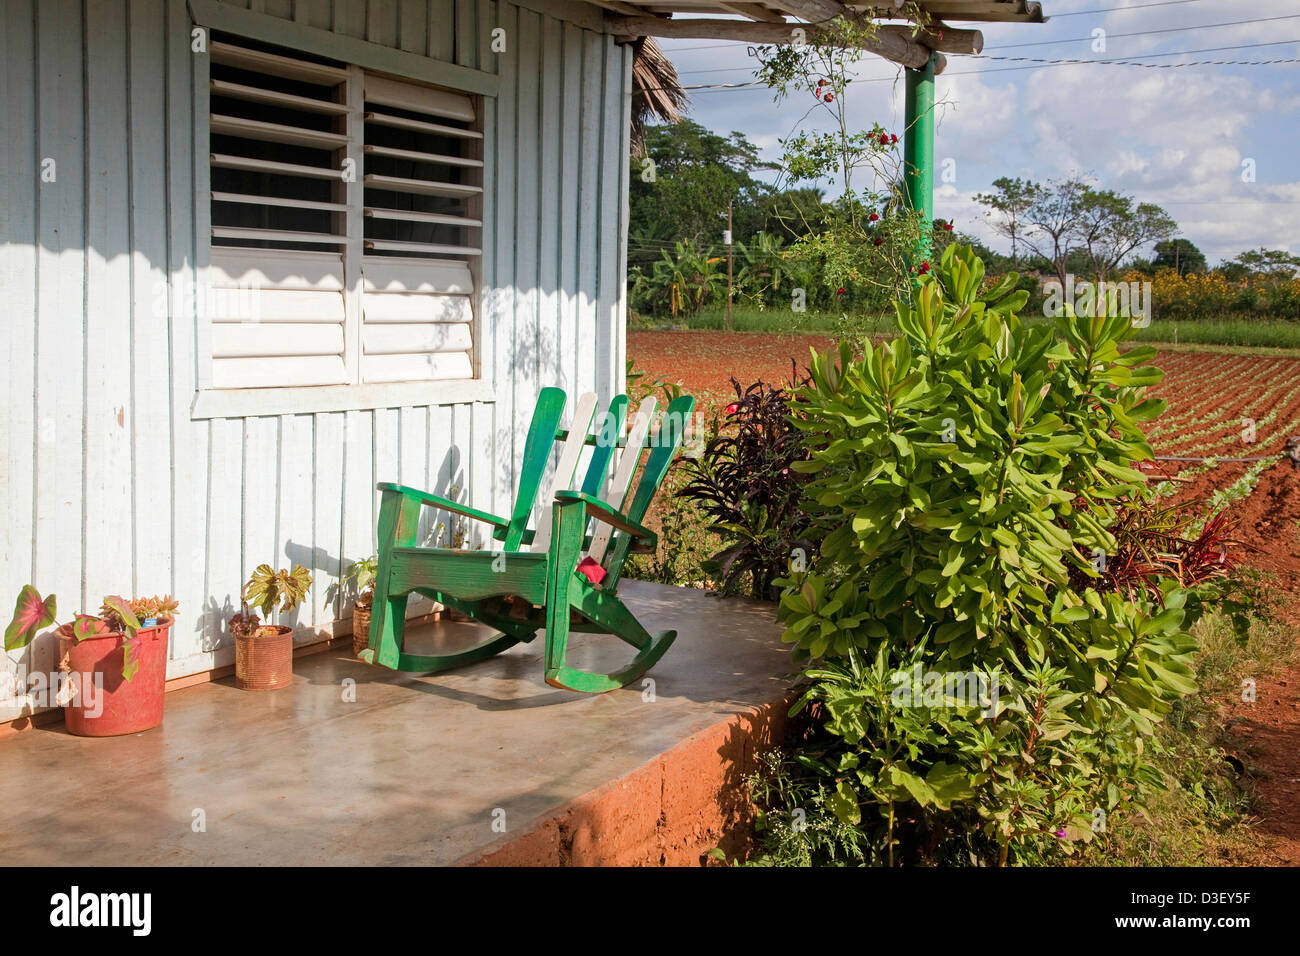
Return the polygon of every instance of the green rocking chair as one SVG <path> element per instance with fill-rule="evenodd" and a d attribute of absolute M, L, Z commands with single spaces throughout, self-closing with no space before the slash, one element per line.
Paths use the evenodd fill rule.
<path fill-rule="evenodd" d="M 382 497 L 378 523 L 379 558 L 368 648 L 361 653 L 362 660 L 403 671 L 436 672 L 486 659 L 545 630 L 545 681 L 573 691 L 597 693 L 618 689 L 638 679 L 659 660 L 677 636 L 675 630 L 649 634 L 617 596 L 617 586 L 629 552 L 653 552 L 657 536 L 640 523 L 674 459 L 694 407 L 694 397 L 684 395 L 671 401 L 659 430 L 651 434 L 658 401 L 652 397 L 641 402 L 629 432 L 624 427 L 629 401 L 625 395 L 615 396 L 604 416 L 596 416 L 596 395 L 580 396 L 569 429 L 560 427 L 567 396 L 559 388 L 542 389 L 526 440 L 516 497 L 508 520 L 433 494 L 390 483 L 378 484 Z M 408 653 L 403 644 L 406 602 L 411 593 L 423 594 L 500 632 L 475 647 L 444 656 Z M 420 512 L 425 505 L 489 524 L 500 551 L 464 551 L 416 546 Z M 625 667 L 610 673 L 593 673 L 566 665 L 570 631 L 611 634 L 633 646 L 637 653 Z M 527 527 L 555 445 L 560 445 L 559 457 L 536 529 Z M 592 452 L 580 487 L 574 478 L 586 447 Z M 648 450 L 635 492 L 628 495 L 644 450 Z M 616 447 L 623 449 L 602 497 Z"/>

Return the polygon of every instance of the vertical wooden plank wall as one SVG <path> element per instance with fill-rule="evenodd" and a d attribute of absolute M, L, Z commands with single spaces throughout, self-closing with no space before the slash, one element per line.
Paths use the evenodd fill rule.
<path fill-rule="evenodd" d="M 191 401 L 204 376 L 196 358 L 205 331 L 196 311 L 208 229 L 206 198 L 194 195 L 207 150 L 196 114 L 206 101 L 207 59 L 191 51 L 191 19 L 183 0 L 9 0 L 0 42 L 0 164 L 0 295 L 8 314 L 0 326 L 0 353 L 8 358 L 0 436 L 0 600 L 7 609 L 25 582 L 57 595 L 64 618 L 114 592 L 172 593 L 181 601 L 168 676 L 182 676 L 232 662 L 224 621 L 238 609 L 240 585 L 257 563 L 309 565 L 317 581 L 311 601 L 289 618 L 303 641 L 319 639 L 349 608 L 330 587 L 348 564 L 374 551 L 375 481 L 399 479 L 500 512 L 510 505 L 522 442 L 538 389 L 549 384 L 608 396 L 622 386 L 622 267 L 627 159 L 626 96 L 631 50 L 580 24 L 561 20 L 565 4 L 484 0 L 229 0 L 237 7 L 500 75 L 500 94 L 484 100 L 485 220 L 480 342 L 483 371 L 496 385 L 494 402 L 213 420 L 190 420 Z M 45 635 L 30 650 L 0 657 L 0 721 L 31 713 L 26 698 L 4 699 L 4 677 L 55 667 L 54 640 Z M 440 513 L 428 515 L 426 531 L 456 527 Z M 470 546 L 492 546 L 482 529 L 471 526 Z M 55 181 L 41 182 L 42 160 L 53 159 Z M 504 51 L 492 47 L 497 27 L 504 29 Z"/>
<path fill-rule="evenodd" d="M 34 56 L 35 40 L 34 0 L 21 0 L 8 4 L 4 36 L 0 36 L 0 80 L 6 92 L 0 99 L 0 124 L 8 133 L 0 137 L 0 155 L 6 175 L 0 182 L 0 284 L 8 314 L 0 324 L 0 356 L 8 358 L 1 394 L 5 395 L 5 413 L 0 415 L 0 559 L 5 571 L 2 583 L 6 595 L 32 578 L 34 567 L 35 470 L 33 456 L 38 434 L 35 403 L 36 375 L 38 253 L 37 226 L 41 198 L 39 142 L 34 134 L 38 124 L 39 86 Z M 0 692 L 13 693 L 14 671 L 28 670 L 31 652 L 7 654 L 0 662 Z M 0 714 L 18 711 L 20 704 L 0 702 Z M 18 130 L 34 131 L 25 137 L 14 133 Z"/>

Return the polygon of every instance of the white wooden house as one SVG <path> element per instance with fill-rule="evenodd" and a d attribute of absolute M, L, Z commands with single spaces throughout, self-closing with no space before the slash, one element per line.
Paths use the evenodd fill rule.
<path fill-rule="evenodd" d="M 898 3 L 867 5 L 828 0 L 589 0 L 4 0 L 0 37 L 0 351 L 8 359 L 0 443 L 0 600 L 11 601 L 26 582 L 57 596 L 64 620 L 113 593 L 173 593 L 182 605 L 172 636 L 169 678 L 198 674 L 232 662 L 225 626 L 251 568 L 303 563 L 317 578 L 311 601 L 288 620 L 304 644 L 334 633 L 347 607 L 331 585 L 346 566 L 374 552 L 376 481 L 397 481 L 505 512 L 536 393 L 547 383 L 607 399 L 623 386 L 629 120 L 635 39 L 642 36 L 703 37 L 758 43 L 793 42 L 838 17 L 915 16 Z M 906 67 L 908 197 L 927 218 L 932 204 L 934 76 L 950 53 L 979 53 L 983 36 L 939 19 L 1042 22 L 1034 0 L 918 0 L 927 24 L 887 24 L 860 46 Z M 0 659 L 0 722 L 24 715 L 33 701 L 4 695 L 14 676 L 50 672 L 57 642 L 48 634 Z M 427 514 L 429 537 L 456 544 L 459 532 Z"/>
<path fill-rule="evenodd" d="M 332 634 L 346 609 L 331 587 L 342 568 L 374 551 L 376 481 L 396 480 L 500 511 L 506 508 L 527 422 L 541 385 L 611 395 L 623 386 L 626 192 L 632 48 L 610 34 L 598 6 L 544 0 L 5 0 L 0 37 L 0 352 L 7 360 L 0 437 L 0 599 L 10 604 L 25 582 L 57 595 L 61 620 L 113 593 L 172 593 L 181 601 L 167 675 L 176 679 L 232 663 L 225 621 L 237 609 L 240 586 L 257 563 L 304 564 L 317 576 L 312 598 L 289 620 L 303 643 Z M 55 665 L 55 640 L 47 635 L 2 660 L 7 674 L 49 672 Z M 31 713 L 30 699 L 0 700 L 0 721 Z"/>

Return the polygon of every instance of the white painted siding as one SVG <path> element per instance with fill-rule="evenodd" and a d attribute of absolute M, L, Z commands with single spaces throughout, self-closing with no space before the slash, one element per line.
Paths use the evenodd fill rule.
<path fill-rule="evenodd" d="M 0 169 L 0 302 L 0 354 L 7 358 L 0 440 L 0 597 L 7 611 L 23 583 L 58 595 L 62 619 L 114 592 L 173 593 L 181 602 L 168 676 L 191 674 L 233 661 L 224 622 L 237 608 L 239 586 L 258 562 L 305 563 L 317 577 L 313 598 L 292 617 L 303 642 L 328 632 L 345 609 L 326 595 L 341 566 L 373 552 L 378 480 L 402 480 L 500 512 L 508 506 L 526 425 L 539 388 L 550 383 L 607 397 L 623 384 L 622 286 L 630 49 L 595 31 L 591 8 L 538 0 L 253 0 L 229 5 L 500 76 L 499 95 L 484 99 L 484 245 L 478 362 L 494 386 L 492 402 L 201 420 L 190 419 L 208 329 L 196 317 L 191 289 L 206 257 L 207 195 L 196 195 L 208 151 L 195 104 L 206 105 L 206 66 L 190 52 L 191 19 L 184 0 L 8 0 L 0 40 Z M 44 634 L 29 650 L 0 659 L 4 671 L 48 671 L 54 664 L 54 639 Z M 490 52 L 491 30 L 505 28 L 506 53 Z M 12 701 L 0 703 L 0 721 L 25 713 Z M 54 182 L 40 182 L 43 161 L 54 160 Z M 448 516 L 429 514 L 428 531 Z"/>

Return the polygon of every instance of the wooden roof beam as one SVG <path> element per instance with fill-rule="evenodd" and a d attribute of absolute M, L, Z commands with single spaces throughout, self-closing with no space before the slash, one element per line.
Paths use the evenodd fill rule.
<path fill-rule="evenodd" d="M 842 3 L 837 0 L 768 0 L 775 6 L 794 16 L 811 23 L 826 21 L 842 16 L 849 16 L 853 13 Z"/>
<path fill-rule="evenodd" d="M 769 9 L 758 3 L 746 2 L 725 2 L 718 4 L 726 10 L 756 21 L 776 23 L 784 23 L 786 19 L 779 13 Z"/>
<path fill-rule="evenodd" d="M 619 0 L 586 0 L 591 4 L 619 14 L 629 15 L 636 15 L 644 12 L 639 8 L 632 5 L 631 3 L 619 2 Z"/>
<path fill-rule="evenodd" d="M 794 28 L 803 29 L 810 40 L 822 29 L 815 24 L 779 23 L 763 23 L 715 19 L 665 19 L 653 17 L 608 16 L 606 21 L 610 32 L 617 36 L 651 36 L 678 39 L 718 39 L 759 44 L 782 44 L 791 42 Z M 932 50 L 911 36 L 912 27 L 897 25 L 880 25 L 875 38 L 861 45 L 864 50 L 913 69 L 924 67 Z M 934 40 L 945 48 L 953 47 L 953 52 L 971 52 L 975 45 L 983 46 L 979 32 L 944 29 L 942 38 Z M 941 72 L 946 65 L 946 59 L 940 54 L 935 73 Z"/>
<path fill-rule="evenodd" d="M 936 19 L 926 27 L 918 31 L 911 26 L 888 24 L 878 27 L 881 32 L 895 32 L 932 50 L 945 53 L 968 55 L 976 55 L 981 53 L 983 48 L 983 36 L 980 30 L 953 27 Z"/>
<path fill-rule="evenodd" d="M 926 6 L 927 12 L 936 19 L 943 18 L 992 22 L 1018 22 L 1041 23 L 1047 21 L 1042 12 L 1041 3 L 1030 0 L 934 0 Z"/>

